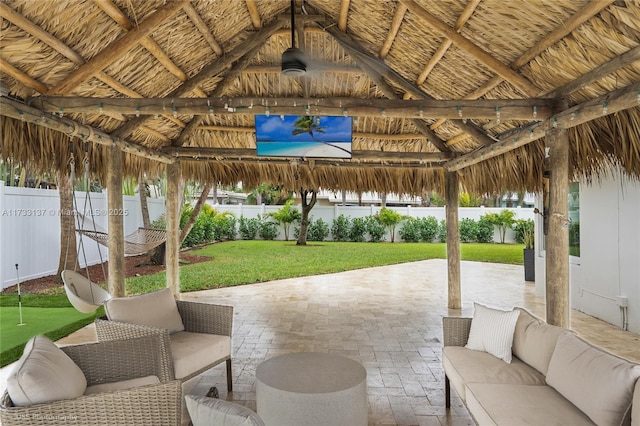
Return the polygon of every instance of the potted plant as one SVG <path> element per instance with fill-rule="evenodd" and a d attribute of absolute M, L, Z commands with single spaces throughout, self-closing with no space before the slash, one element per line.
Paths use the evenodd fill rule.
<path fill-rule="evenodd" d="M 515 234 L 515 240 L 519 243 L 524 244 L 523 255 L 524 259 L 525 281 L 535 281 L 535 266 L 534 243 L 534 221 L 530 219 L 527 220 L 521 219 L 514 222 L 513 227 Z"/>

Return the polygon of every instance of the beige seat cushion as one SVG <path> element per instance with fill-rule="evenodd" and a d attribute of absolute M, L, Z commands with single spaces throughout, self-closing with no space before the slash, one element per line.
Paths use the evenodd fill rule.
<path fill-rule="evenodd" d="M 517 358 L 513 358 L 510 365 L 488 353 L 470 350 L 463 347 L 453 346 L 445 346 L 443 350 L 443 368 L 452 385 L 462 399 L 466 401 L 464 384 L 478 382 L 483 383 L 512 384 L 545 385 L 545 379 L 543 375 Z"/>
<path fill-rule="evenodd" d="M 168 329 L 170 333 L 180 332 L 184 330 L 182 319 L 178 311 L 177 305 L 170 289 L 166 288 L 165 289 L 149 293 L 136 296 L 120 298 L 113 298 L 105 302 L 105 310 L 109 320 L 154 327 Z"/>
<path fill-rule="evenodd" d="M 563 335 L 559 338 L 550 362 L 546 382 L 591 418 L 593 422 L 601 426 L 630 425 L 631 411 L 631 406 L 635 384 L 640 376 L 640 366 L 613 355 L 593 346 L 574 335 Z"/>
<path fill-rule="evenodd" d="M 129 389 L 137 387 L 159 384 L 161 383 L 158 377 L 154 375 L 132 379 L 108 383 L 104 383 L 88 386 L 85 392 L 85 395 L 112 392 Z"/>
<path fill-rule="evenodd" d="M 45 336 L 35 336 L 29 340 L 25 346 L 22 357 L 15 364 L 12 371 L 7 379 L 7 391 L 15 406 L 27 406 L 61 400 L 78 398 L 84 394 L 87 386 L 87 382 L 84 374 L 71 358 Z"/>
<path fill-rule="evenodd" d="M 466 392 L 467 397 L 466 402 L 467 406 L 479 425 L 531 426 L 577 426 L 594 424 L 588 417 L 549 386 L 539 386 L 512 384 L 499 384 L 469 383 Z"/>
<path fill-rule="evenodd" d="M 186 404 L 189 414 L 194 426 L 207 426 L 214 425 L 237 426 L 264 426 L 265 424 L 255 412 L 241 405 L 219 399 L 200 396 L 187 395 L 185 398 Z"/>
<path fill-rule="evenodd" d="M 205 367 L 222 359 L 229 357 L 231 353 L 231 338 L 227 336 L 187 332 L 182 331 L 171 335 L 171 348 L 174 365 L 174 371 L 176 379 L 181 379 Z"/>
<path fill-rule="evenodd" d="M 573 334 L 569 330 L 559 327 L 547 324 L 524 309 L 518 308 L 520 312 L 516 325 L 513 342 L 513 354 L 526 363 L 545 375 L 547 374 L 548 366 L 559 336 L 563 334 Z"/>

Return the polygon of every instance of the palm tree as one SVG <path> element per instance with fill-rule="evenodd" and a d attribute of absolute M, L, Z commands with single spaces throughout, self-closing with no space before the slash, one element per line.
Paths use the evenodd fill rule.
<path fill-rule="evenodd" d="M 314 133 L 325 133 L 325 128 L 327 127 L 320 126 L 320 117 L 314 116 L 299 116 L 293 125 L 292 135 L 299 135 L 304 133 L 308 133 L 313 140 L 333 147 L 345 152 L 351 155 L 350 151 L 346 149 L 328 142 L 317 139 L 314 135 Z"/>
<path fill-rule="evenodd" d="M 296 245 L 306 245 L 307 237 L 307 232 L 309 224 L 309 213 L 316 203 L 317 199 L 317 194 L 315 190 L 308 190 L 301 187 L 300 192 L 302 211 L 300 219 L 300 230 L 298 239 Z M 308 195 L 311 194 L 311 200 L 308 200 Z"/>

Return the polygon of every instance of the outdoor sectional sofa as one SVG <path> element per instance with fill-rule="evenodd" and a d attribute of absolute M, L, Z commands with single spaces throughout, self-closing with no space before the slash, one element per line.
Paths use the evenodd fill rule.
<path fill-rule="evenodd" d="M 445 377 L 446 406 L 450 408 L 450 387 L 453 387 L 479 425 L 598 425 L 603 426 L 640 425 L 640 366 L 591 345 L 569 330 L 550 325 L 523 309 L 517 308 L 512 311 L 517 318 L 511 342 L 506 342 L 511 348 L 504 359 L 512 358 L 510 363 L 484 351 L 467 348 L 473 321 L 477 321 L 478 310 L 490 309 L 477 304 L 475 318 L 443 317 L 444 344 L 442 359 Z M 486 330 L 474 330 L 476 342 L 478 333 L 483 333 L 485 338 L 503 327 L 486 321 L 481 324 Z M 504 315 L 497 311 L 494 316 Z"/>

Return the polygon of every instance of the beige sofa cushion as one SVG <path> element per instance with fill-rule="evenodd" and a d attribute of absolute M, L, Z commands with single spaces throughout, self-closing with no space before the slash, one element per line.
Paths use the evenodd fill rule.
<path fill-rule="evenodd" d="M 218 399 L 192 395 L 186 395 L 185 400 L 189 415 L 194 426 L 207 426 L 214 425 L 237 426 L 264 426 L 264 423 L 257 414 L 248 408 L 238 404 Z"/>
<path fill-rule="evenodd" d="M 513 354 L 529 365 L 533 367 L 544 375 L 547 374 L 548 366 L 559 336 L 566 333 L 573 333 L 568 330 L 560 327 L 550 325 L 523 309 L 517 308 L 520 312 L 516 325 L 513 342 Z"/>
<path fill-rule="evenodd" d="M 601 426 L 610 426 L 626 424 L 630 424 L 630 414 L 634 388 L 636 381 L 640 375 L 640 365 L 634 364 L 590 345 L 576 336 L 566 334 L 560 336 L 550 362 L 546 382 L 586 414 L 597 424 Z"/>
<path fill-rule="evenodd" d="M 113 392 L 144 386 L 160 384 L 161 383 L 158 377 L 154 375 L 142 377 L 132 379 L 108 383 L 104 383 L 88 386 L 85 392 L 85 395 Z"/>
<path fill-rule="evenodd" d="M 501 384 L 469 383 L 466 392 L 467 398 L 466 403 L 469 410 L 479 425 L 531 426 L 568 426 L 595 425 L 590 419 L 576 407 L 560 395 L 552 387 L 514 384 Z"/>
<path fill-rule="evenodd" d="M 154 327 L 168 329 L 170 333 L 180 332 L 184 330 L 184 326 L 171 290 L 168 288 L 136 296 L 120 298 L 113 298 L 105 302 L 105 310 L 109 320 Z"/>
<path fill-rule="evenodd" d="M 7 379 L 7 391 L 15 406 L 27 406 L 61 400 L 78 398 L 84 394 L 87 386 L 87 382 L 84 374 L 71 358 L 45 336 L 35 336 L 29 340 L 25 346 L 22 357 L 15 364 L 12 371 Z"/>
<path fill-rule="evenodd" d="M 179 332 L 171 335 L 170 337 L 172 357 L 174 362 L 174 371 L 176 379 L 181 379 L 208 365 L 229 357 L 231 353 L 231 338 L 227 336 L 185 332 Z"/>
<path fill-rule="evenodd" d="M 472 350 L 488 352 L 498 358 L 510 364 L 512 357 L 512 345 L 517 318 L 520 312 L 516 310 L 508 311 L 497 310 L 474 302 L 475 310 L 467 343 L 465 347 Z"/>
<path fill-rule="evenodd" d="M 453 346 L 445 346 L 442 353 L 443 368 L 452 385 L 462 399 L 466 400 L 464 385 L 468 383 L 491 383 L 514 384 L 545 385 L 545 379 L 543 375 L 514 356 L 511 365 L 487 353 L 467 349 L 463 347 Z"/>
<path fill-rule="evenodd" d="M 640 426 L 640 378 L 636 382 L 635 388 L 632 405 L 631 422 L 631 426 Z"/>

